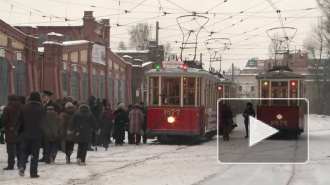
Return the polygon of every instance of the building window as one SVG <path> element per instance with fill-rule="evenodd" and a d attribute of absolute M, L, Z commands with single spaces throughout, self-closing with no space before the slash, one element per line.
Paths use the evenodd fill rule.
<path fill-rule="evenodd" d="M 105 98 L 105 78 L 106 77 L 102 76 L 100 78 L 100 98 L 103 99 Z"/>
<path fill-rule="evenodd" d="M 115 90 L 114 88 L 115 92 L 115 102 L 116 104 L 120 102 L 119 97 L 119 80 L 117 79 L 115 79 L 115 88 L 114 86 Z"/>
<path fill-rule="evenodd" d="M 7 59 L 2 57 L 0 57 L 0 91 L 0 105 L 5 105 L 7 102 L 9 91 L 9 63 Z"/>
<path fill-rule="evenodd" d="M 239 86 L 238 91 L 241 92 L 242 90 L 242 86 Z"/>
<path fill-rule="evenodd" d="M 81 79 L 82 87 L 82 99 L 84 100 L 88 100 L 88 77 L 87 73 L 83 73 L 82 76 L 82 81 Z"/>
<path fill-rule="evenodd" d="M 69 95 L 69 74 L 67 70 L 62 70 L 62 86 L 63 90 L 62 88 L 63 95 L 64 97 Z"/>
<path fill-rule="evenodd" d="M 254 91 L 254 86 L 251 86 L 251 91 Z"/>
<path fill-rule="evenodd" d="M 71 86 L 72 92 L 71 94 L 74 100 L 79 100 L 80 96 L 79 98 L 79 74 L 76 72 L 72 72 L 71 81 Z"/>
<path fill-rule="evenodd" d="M 98 82 L 97 77 L 98 76 L 94 75 L 92 77 L 92 85 L 93 91 L 92 89 L 93 94 L 92 94 L 94 97 L 98 97 Z"/>
<path fill-rule="evenodd" d="M 125 103 L 126 101 L 126 87 L 125 89 L 126 85 L 126 81 L 122 80 L 121 83 L 121 90 L 122 102 Z"/>
<path fill-rule="evenodd" d="M 109 95 L 110 99 L 109 97 L 109 102 L 113 107 L 113 81 L 111 77 L 109 77 L 109 83 L 108 81 L 109 85 Z"/>
<path fill-rule="evenodd" d="M 25 66 L 24 62 L 20 61 L 14 61 L 14 67 L 15 65 L 14 74 L 14 81 L 15 93 L 20 96 L 24 96 L 26 95 L 25 88 L 25 81 L 26 75 Z"/>

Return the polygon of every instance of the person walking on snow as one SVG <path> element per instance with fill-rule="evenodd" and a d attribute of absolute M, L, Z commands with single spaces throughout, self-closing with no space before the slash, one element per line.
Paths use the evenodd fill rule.
<path fill-rule="evenodd" d="M 79 107 L 77 111 L 75 113 L 73 119 L 73 123 L 68 131 L 68 134 L 73 134 L 74 132 L 74 140 L 77 144 L 78 142 L 77 160 L 77 164 L 82 166 L 86 165 L 86 161 L 85 163 L 87 153 L 88 145 L 91 141 L 91 130 L 93 129 L 96 134 L 97 135 L 101 134 L 100 133 L 95 117 L 94 117 L 92 112 L 91 112 L 87 102 L 81 102 Z"/>

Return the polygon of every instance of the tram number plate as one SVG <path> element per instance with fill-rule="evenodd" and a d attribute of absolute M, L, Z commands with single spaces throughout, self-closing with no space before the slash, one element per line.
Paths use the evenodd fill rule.
<path fill-rule="evenodd" d="M 180 110 L 172 109 L 164 109 L 164 115 L 169 115 L 167 116 L 176 115 L 174 114 L 180 115 L 181 110 L 180 112 Z"/>
<path fill-rule="evenodd" d="M 280 126 L 285 126 L 283 125 L 287 126 L 288 125 L 287 121 L 279 120 L 271 120 L 271 124 L 269 125 Z"/>

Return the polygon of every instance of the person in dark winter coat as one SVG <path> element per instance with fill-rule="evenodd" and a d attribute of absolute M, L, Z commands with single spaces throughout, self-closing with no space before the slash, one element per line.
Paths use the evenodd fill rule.
<path fill-rule="evenodd" d="M 88 144 L 91 140 L 91 130 L 93 129 L 97 135 L 101 133 L 100 132 L 95 118 L 90 110 L 89 106 L 88 106 L 87 102 L 81 102 L 79 107 L 77 111 L 75 113 L 73 119 L 73 123 L 70 128 L 68 132 L 68 134 L 73 134 L 74 132 L 74 140 L 77 144 L 78 142 L 77 161 L 78 165 L 86 165 L 85 161 L 86 159 Z"/>
<path fill-rule="evenodd" d="M 247 108 L 245 109 L 243 114 L 245 127 L 246 133 L 245 139 L 246 138 L 250 137 L 249 136 L 249 129 L 248 131 L 249 123 L 249 116 L 251 116 L 255 117 L 255 112 L 253 108 L 253 106 L 251 102 L 248 102 L 247 104 Z"/>
<path fill-rule="evenodd" d="M 67 134 L 68 131 L 72 124 L 73 117 L 76 110 L 76 109 L 72 103 L 70 102 L 69 102 L 65 104 L 65 108 L 64 111 L 61 112 L 59 118 L 60 119 L 59 123 L 61 135 L 61 138 L 64 142 L 65 140 L 65 145 L 66 163 L 69 164 L 70 162 L 70 157 L 73 152 L 74 144 L 74 138 L 73 134 Z"/>
<path fill-rule="evenodd" d="M 141 137 L 141 135 L 140 134 L 143 122 L 143 113 L 139 104 L 134 104 L 129 114 L 130 125 L 129 129 L 130 133 L 130 138 L 131 136 L 132 142 L 133 144 L 137 144 L 138 145 L 140 141 Z"/>
<path fill-rule="evenodd" d="M 115 121 L 115 140 L 116 146 L 120 145 L 120 146 L 122 145 L 125 138 L 125 128 L 128 121 L 128 116 L 126 112 L 125 111 L 125 105 L 124 103 L 120 103 L 116 111 L 114 111 Z"/>
<path fill-rule="evenodd" d="M 20 102 L 15 94 L 12 94 L 8 96 L 8 105 L 4 108 L 2 118 L 1 116 L 1 121 L 3 124 L 4 129 L 5 127 L 5 140 L 7 148 L 8 160 L 8 166 L 3 170 L 12 170 L 14 169 L 15 161 L 15 155 L 17 159 L 17 165 L 19 169 L 20 158 L 21 156 L 21 144 L 22 140 L 21 137 L 17 136 L 15 133 L 15 131 L 17 120 L 18 115 L 21 107 L 21 103 Z"/>
<path fill-rule="evenodd" d="M 42 126 L 44 133 L 45 147 L 46 151 L 45 162 L 47 164 L 51 163 L 53 164 L 57 154 L 59 143 L 59 121 L 57 113 L 54 111 L 54 107 L 48 105 L 47 110 Z"/>
<path fill-rule="evenodd" d="M 111 128 L 112 120 L 113 122 L 111 115 L 110 117 L 109 111 L 107 107 L 104 107 L 102 112 L 99 118 L 99 124 L 101 133 L 100 134 L 101 137 L 99 141 L 101 141 L 102 142 L 104 147 L 107 148 L 110 141 L 110 136 Z"/>
<path fill-rule="evenodd" d="M 229 132 L 232 122 L 233 124 L 232 117 L 233 119 L 233 114 L 230 107 L 228 105 L 224 104 L 223 103 L 221 113 L 221 117 L 223 129 L 223 140 L 225 140 L 229 141 Z"/>
<path fill-rule="evenodd" d="M 130 132 L 130 121 L 128 117 L 128 123 L 126 125 L 125 130 L 127 131 L 128 135 L 128 144 L 133 144 L 132 139 Z M 128 116 L 130 112 L 133 106 L 134 105 L 130 104 L 129 103 L 128 108 L 126 111 L 126 113 Z"/>
<path fill-rule="evenodd" d="M 146 143 L 147 141 L 147 132 L 146 134 L 147 126 L 147 109 L 144 105 L 144 102 L 140 102 L 139 104 L 141 107 L 142 112 L 143 114 L 143 118 L 142 129 L 144 133 L 143 137 L 142 135 L 143 141 L 143 143 Z"/>
<path fill-rule="evenodd" d="M 4 130 L 5 130 L 3 126 L 2 125 L 1 118 L 0 121 L 0 144 L 5 144 L 4 139 Z M 6 107 L 4 106 L 0 106 L 0 119 L 3 113 L 3 109 Z"/>
<path fill-rule="evenodd" d="M 46 110 L 48 106 L 50 106 L 54 107 L 55 113 L 56 111 L 59 115 L 60 108 L 59 105 L 52 101 L 51 97 L 53 93 L 47 90 L 44 90 L 43 93 L 43 97 L 42 95 L 43 101 L 43 102 L 45 109 Z M 42 158 L 38 161 L 41 162 L 46 162 L 45 157 L 46 153 L 46 149 L 45 140 L 44 137 L 41 142 L 41 146 L 43 150 L 42 154 Z"/>
<path fill-rule="evenodd" d="M 98 119 L 102 111 L 102 103 L 99 99 L 95 99 L 97 98 L 93 96 L 90 96 L 88 100 L 88 104 L 90 108 L 90 110 L 94 116 L 96 120 L 97 125 L 98 123 Z M 96 145 L 97 139 L 95 133 L 91 131 L 92 137 L 91 141 L 91 145 Z M 90 146 L 89 149 L 89 150 L 93 150 Z"/>
<path fill-rule="evenodd" d="M 21 108 L 19 114 L 17 122 L 17 133 L 22 135 L 23 140 L 22 141 L 22 152 L 19 173 L 20 176 L 24 176 L 24 172 L 26 168 L 26 164 L 30 155 L 31 155 L 30 170 L 30 178 L 37 178 L 39 177 L 37 169 L 38 167 L 38 159 L 42 136 L 42 129 L 41 125 L 43 121 L 45 113 L 45 110 L 41 103 L 41 98 L 39 92 L 31 92 L 28 103 Z"/>

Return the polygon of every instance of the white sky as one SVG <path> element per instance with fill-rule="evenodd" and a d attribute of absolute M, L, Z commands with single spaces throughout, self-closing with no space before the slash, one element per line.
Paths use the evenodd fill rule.
<path fill-rule="evenodd" d="M 172 46 L 172 52 L 180 55 L 180 48 L 182 41 L 182 33 L 177 23 L 176 18 L 184 15 L 191 15 L 193 11 L 201 14 L 197 14 L 210 18 L 205 27 L 198 35 L 197 56 L 199 60 L 199 54 L 203 52 L 203 58 L 204 68 L 208 70 L 210 56 L 205 44 L 205 40 L 213 38 L 229 38 L 232 44 L 229 49 L 224 52 L 222 56 L 222 70 L 228 69 L 233 63 L 242 69 L 249 58 L 266 56 L 268 53 L 268 46 L 271 41 L 265 32 L 269 29 L 281 26 L 277 14 L 272 7 L 268 0 L 227 0 L 226 2 L 217 0 L 125 0 L 96 0 L 92 1 L 88 0 L 0 0 L 0 19 L 12 25 L 26 24 L 39 25 L 49 25 L 53 26 L 60 25 L 82 25 L 83 11 L 88 10 L 94 11 L 94 16 L 97 20 L 102 19 L 110 19 L 111 27 L 110 35 L 111 37 L 111 49 L 117 49 L 119 41 L 123 40 L 127 44 L 129 37 L 127 29 L 139 22 L 147 22 L 153 25 L 153 40 L 155 37 L 155 24 L 158 20 L 161 28 L 159 35 L 161 45 L 169 42 Z M 281 15 L 283 20 L 284 26 L 297 28 L 297 32 L 290 46 L 291 50 L 303 49 L 302 44 L 311 29 L 311 24 L 316 21 L 321 12 L 317 7 L 315 0 L 272 0 L 278 10 L 281 10 Z M 182 57 L 193 59 L 192 50 L 185 50 Z M 188 22 L 184 24 L 190 29 L 195 24 Z M 213 63 L 211 67 L 220 68 L 220 63 Z M 215 32 L 211 37 L 209 32 Z M 130 13 L 125 13 L 126 9 Z M 66 18 L 71 21 L 65 21 Z M 165 17 L 163 12 L 166 12 Z M 118 27 L 117 24 L 122 25 Z"/>

